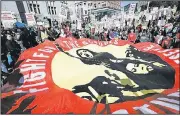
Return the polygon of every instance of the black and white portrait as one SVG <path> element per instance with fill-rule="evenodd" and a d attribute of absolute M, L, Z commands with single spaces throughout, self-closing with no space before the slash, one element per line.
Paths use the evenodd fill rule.
<path fill-rule="evenodd" d="M 68 79 L 71 87 L 66 88 L 70 90 L 74 93 L 82 98 L 97 102 L 106 104 L 109 103 L 118 103 L 123 102 L 129 100 L 135 100 L 147 97 L 161 92 L 166 89 L 172 88 L 174 86 L 175 76 L 175 71 L 169 64 L 164 61 L 159 57 L 157 55 L 140 51 L 132 46 L 128 46 L 124 52 L 126 53 L 119 52 L 125 54 L 125 58 L 119 58 L 109 52 L 99 52 L 93 51 L 89 49 L 83 48 L 75 50 L 78 57 L 70 58 L 72 59 L 68 61 L 71 62 L 71 66 L 75 67 L 77 64 L 79 67 L 73 69 L 72 74 L 77 71 L 82 74 L 76 77 L 71 74 L 72 78 Z M 65 86 L 69 86 L 64 84 L 63 89 Z M 66 69 L 71 68 L 67 66 Z M 72 61 L 75 60 L 76 64 Z M 117 53 L 118 55 L 118 50 Z"/>

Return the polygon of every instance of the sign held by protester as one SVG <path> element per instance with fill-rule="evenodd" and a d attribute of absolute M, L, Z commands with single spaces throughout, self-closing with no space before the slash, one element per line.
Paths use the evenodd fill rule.
<path fill-rule="evenodd" d="M 33 13 L 25 13 L 28 25 L 28 26 L 32 26 L 36 25 L 36 21 Z"/>
<path fill-rule="evenodd" d="M 14 17 L 11 11 L 2 11 L 1 14 L 1 21 L 5 29 L 6 28 L 13 28 L 13 26 L 16 21 L 14 18 Z"/>

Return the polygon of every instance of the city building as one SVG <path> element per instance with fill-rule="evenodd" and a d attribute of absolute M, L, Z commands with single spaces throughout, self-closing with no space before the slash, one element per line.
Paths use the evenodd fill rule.
<path fill-rule="evenodd" d="M 135 11 L 136 5 L 138 4 L 134 3 L 130 3 L 132 4 L 129 4 L 125 6 L 124 7 L 124 13 L 126 13 L 128 15 L 133 15 Z"/>
<path fill-rule="evenodd" d="M 67 5 L 69 9 L 70 19 L 71 22 L 75 23 L 77 19 L 76 11 L 76 7 L 75 2 L 77 1 L 68 1 L 68 4 Z"/>
<path fill-rule="evenodd" d="M 101 21 L 102 18 L 106 16 L 108 17 L 106 18 L 110 18 L 114 15 L 117 15 L 120 11 L 120 1 L 97 1 L 95 2 L 94 3 L 94 7 L 91 11 L 92 14 L 94 14 L 97 21 Z"/>
<path fill-rule="evenodd" d="M 57 7 L 59 7 L 59 15 L 58 15 L 60 19 L 60 22 L 63 22 L 67 20 L 68 17 L 69 19 L 68 14 L 69 9 L 67 1 L 60 1 L 61 5 L 60 3 L 60 8 L 57 4 Z M 55 2 L 60 2 L 58 1 L 57 1 Z"/>
<path fill-rule="evenodd" d="M 90 10 L 90 7 L 87 6 L 89 5 L 88 2 L 90 1 L 76 1 L 75 4 L 75 12 L 77 16 L 77 19 L 80 20 L 84 20 L 88 15 L 88 10 Z"/>
<path fill-rule="evenodd" d="M 107 28 L 108 29 L 118 27 L 120 26 L 120 14 L 121 12 L 120 1 L 97 1 L 95 2 L 94 3 L 94 7 L 95 8 L 91 9 L 91 13 L 95 16 L 95 26 L 97 30 L 98 32 L 99 30 L 99 32 L 103 30 L 103 28 Z"/>
<path fill-rule="evenodd" d="M 76 7 L 77 18 L 84 20 L 88 20 L 87 19 L 90 14 L 94 14 L 96 17 L 96 19 L 101 18 L 107 14 L 108 15 L 109 15 L 118 11 L 120 11 L 120 1 L 78 1 L 75 3 Z"/>
<path fill-rule="evenodd" d="M 1 4 L 1 13 L 3 11 L 7 11 L 5 12 L 10 11 L 15 15 L 13 16 L 15 16 L 17 21 L 20 21 L 24 19 L 21 19 L 20 14 L 19 12 L 15 1 L 2 1 Z"/>
<path fill-rule="evenodd" d="M 140 12 L 147 9 L 148 3 L 150 1 L 139 1 L 137 5 L 138 12 Z"/>
<path fill-rule="evenodd" d="M 42 21 L 45 19 L 49 19 L 52 23 L 53 20 L 59 21 L 57 22 L 62 22 L 66 20 L 67 18 L 68 8 L 67 1 L 2 1 L 1 10 L 2 11 L 9 11 L 13 12 L 16 17 L 18 21 L 23 21 L 21 22 L 27 23 L 26 16 L 25 18 L 25 13 L 34 13 L 35 18 L 37 22 Z"/>

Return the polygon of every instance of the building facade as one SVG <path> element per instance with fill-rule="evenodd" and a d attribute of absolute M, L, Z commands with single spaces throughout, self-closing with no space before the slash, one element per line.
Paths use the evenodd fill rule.
<path fill-rule="evenodd" d="M 68 9 L 67 1 L 17 1 L 3 1 L 1 2 L 2 4 L 1 11 L 12 11 L 15 15 L 18 21 L 22 21 L 22 22 L 26 23 L 26 19 L 25 18 L 22 14 L 29 13 L 34 13 L 36 21 L 42 21 L 47 18 L 51 20 L 51 21 L 55 20 L 61 22 L 65 21 L 67 19 L 67 15 Z"/>
<path fill-rule="evenodd" d="M 18 9 L 15 1 L 2 1 L 1 4 L 1 12 L 4 11 L 11 11 L 14 15 L 17 21 L 21 21 L 21 17 L 20 17 Z"/>
<path fill-rule="evenodd" d="M 94 5 L 95 6 L 91 11 L 91 13 L 95 15 L 97 21 L 101 21 L 102 18 L 106 16 L 110 18 L 111 17 L 114 15 L 118 14 L 120 11 L 120 1 L 96 1 Z"/>
<path fill-rule="evenodd" d="M 99 16 L 100 16 L 104 14 L 105 16 L 106 12 L 110 12 L 110 14 L 120 10 L 120 1 L 78 1 L 76 2 L 75 3 L 75 8 L 77 16 L 77 18 L 79 18 L 81 20 L 88 20 L 86 19 L 90 16 L 89 15 L 93 14 L 97 17 L 96 18 Z"/>
<path fill-rule="evenodd" d="M 137 7 L 140 8 L 140 7 L 148 4 L 148 1 L 139 1 Z"/>

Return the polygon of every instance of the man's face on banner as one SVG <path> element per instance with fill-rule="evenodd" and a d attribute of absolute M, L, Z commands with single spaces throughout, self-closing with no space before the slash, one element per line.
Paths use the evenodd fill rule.
<path fill-rule="evenodd" d="M 90 52 L 86 50 L 80 50 L 76 52 L 78 53 L 76 54 L 78 54 L 83 58 L 93 58 L 93 54 Z"/>
<path fill-rule="evenodd" d="M 151 66 L 143 64 L 129 63 L 128 63 L 126 67 L 127 70 L 133 72 L 135 74 L 147 74 L 154 69 L 151 67 Z"/>
<path fill-rule="evenodd" d="M 152 82 L 154 82 L 153 77 L 156 77 L 156 80 L 163 78 L 164 75 L 159 74 L 156 72 L 166 69 L 168 65 L 160 61 L 154 62 L 155 58 L 150 58 L 148 53 L 144 53 L 139 51 L 135 48 L 128 45 L 122 46 L 114 46 L 110 45 L 105 47 L 100 47 L 96 45 L 89 45 L 79 49 L 73 49 L 67 52 L 74 56 L 81 58 L 82 60 L 75 58 L 69 56 L 63 53 L 57 53 L 54 58 L 52 62 L 52 75 L 54 83 L 60 87 L 67 89 L 73 92 L 80 97 L 89 100 L 107 104 L 108 103 L 117 103 L 125 101 L 149 96 L 148 95 L 163 92 L 164 88 L 168 88 L 169 86 L 165 87 L 160 82 L 160 85 L 156 84 L 156 82 L 153 86 Z M 174 75 L 168 73 L 174 73 L 173 71 L 169 72 L 170 68 L 166 73 L 170 75 Z M 170 86 L 174 86 L 171 83 Z M 146 87 L 146 85 L 150 85 Z"/>

